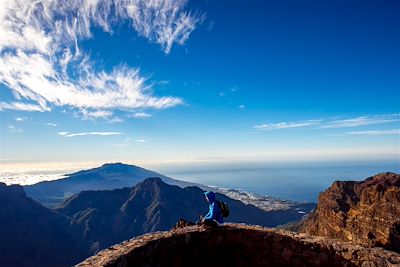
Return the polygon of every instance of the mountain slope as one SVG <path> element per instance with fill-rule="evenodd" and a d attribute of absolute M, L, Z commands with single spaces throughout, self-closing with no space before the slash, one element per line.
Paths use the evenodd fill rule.
<path fill-rule="evenodd" d="M 46 206 L 52 207 L 61 202 L 64 198 L 86 190 L 107 190 L 133 186 L 147 178 L 152 177 L 160 177 L 164 182 L 183 187 L 193 185 L 195 184 L 187 182 L 176 180 L 158 173 L 136 166 L 119 163 L 112 163 L 110 164 L 105 164 L 100 167 L 81 171 L 71 174 L 67 174 L 65 178 L 57 180 L 41 182 L 33 185 L 28 185 L 24 187 L 27 195 L 39 201 Z"/>
<path fill-rule="evenodd" d="M 197 187 L 190 187 L 182 188 L 164 183 L 160 178 L 149 178 L 131 188 L 126 188 L 109 191 L 85 191 L 66 199 L 56 210 L 72 218 L 72 223 L 80 227 L 85 240 L 89 243 L 93 252 L 110 245 L 144 233 L 169 229 L 182 217 L 187 220 L 194 221 L 198 220 L 200 215 L 206 213 L 209 205 L 205 202 L 203 191 Z M 251 205 L 247 205 L 241 202 L 227 197 L 221 194 L 217 194 L 218 199 L 229 204 L 231 215 L 226 221 L 238 222 L 268 226 L 273 226 L 300 219 L 302 215 L 295 209 L 266 212 Z M 314 204 L 305 204 L 301 207 L 308 211 L 314 208 Z"/>
<path fill-rule="evenodd" d="M 0 266 L 50 266 L 54 267 L 71 265 L 77 262 L 89 254 L 77 230 L 69 224 L 69 219 L 65 216 L 55 211 L 49 210 L 30 198 L 26 197 L 25 193 L 22 187 L 17 185 L 7 186 L 3 183 L 0 183 L 0 235 L 1 239 L 0 246 Z"/>

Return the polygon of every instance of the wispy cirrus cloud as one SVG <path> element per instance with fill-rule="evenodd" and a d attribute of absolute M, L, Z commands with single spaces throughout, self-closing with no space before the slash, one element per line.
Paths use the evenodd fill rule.
<path fill-rule="evenodd" d="M 400 130 L 398 129 L 392 129 L 390 130 L 378 130 L 362 131 L 358 131 L 346 132 L 346 134 L 351 135 L 368 135 L 372 136 L 381 135 L 400 135 Z"/>
<path fill-rule="evenodd" d="M 122 143 L 111 144 L 112 146 L 121 147 L 126 147 L 131 146 L 137 144 L 142 144 L 147 142 L 147 139 L 134 139 L 130 137 L 126 138 L 125 139 Z"/>
<path fill-rule="evenodd" d="M 19 117 L 15 118 L 15 121 L 19 122 L 23 122 L 27 120 L 27 118 L 25 117 Z"/>
<path fill-rule="evenodd" d="M 124 133 L 118 132 L 80 132 L 76 133 L 66 132 L 59 132 L 60 137 L 61 136 L 68 137 L 85 136 L 89 135 L 106 136 L 117 135 L 121 135 Z"/>
<path fill-rule="evenodd" d="M 14 102 L 10 103 L 2 102 L 0 104 L 0 111 L 10 109 L 10 110 L 27 111 L 33 111 L 37 112 L 50 111 L 50 109 L 46 107 L 43 107 L 39 105 L 26 103 L 20 102 Z M 0 76 L 0 80 L 1 82 L 1 78 Z"/>
<path fill-rule="evenodd" d="M 344 119 L 329 120 L 324 123 L 321 127 L 322 128 L 339 128 L 356 127 L 370 125 L 383 124 L 387 123 L 400 121 L 400 114 L 386 114 L 384 115 L 362 116 L 354 118 Z"/>
<path fill-rule="evenodd" d="M 138 112 L 131 114 L 127 117 L 133 118 L 137 118 L 142 119 L 152 117 L 152 115 L 148 113 L 144 112 Z"/>
<path fill-rule="evenodd" d="M 396 122 L 400 122 L 400 114 L 387 114 L 383 115 L 376 115 L 362 116 L 354 118 L 327 119 L 319 119 L 287 122 L 269 123 L 254 125 L 253 128 L 261 130 L 274 130 L 296 128 L 313 128 L 322 129 L 345 128 L 358 127 L 362 126 L 382 124 Z"/>
<path fill-rule="evenodd" d="M 124 65 L 114 66 L 111 71 L 105 71 L 91 61 L 88 55 L 79 45 L 80 41 L 93 37 L 91 28 L 96 26 L 111 34 L 114 25 L 128 21 L 136 33 L 159 45 L 167 55 L 174 44 L 184 44 L 202 17 L 183 10 L 187 1 L 157 0 L 152 1 L 140 0 L 40 0 L 36 1 L 26 0 L 8 0 L 0 2 L 0 82 L 8 87 L 15 97 L 15 101 L 9 103 L 0 102 L 0 110 L 11 109 L 25 111 L 49 111 L 57 107 L 64 106 L 79 110 L 89 117 L 112 117 L 100 115 L 116 109 L 125 110 L 149 108 L 162 109 L 172 107 L 184 103 L 181 98 L 169 96 L 155 96 L 150 85 L 146 85 L 146 78 L 141 75 L 138 68 L 131 68 Z"/>
<path fill-rule="evenodd" d="M 8 128 L 8 132 L 13 133 L 21 133 L 25 131 L 21 128 L 14 125 L 8 125 L 7 128 Z"/>
<path fill-rule="evenodd" d="M 272 123 L 267 123 L 256 125 L 254 127 L 255 129 L 266 130 L 288 129 L 293 128 L 301 128 L 313 126 L 321 124 L 321 120 L 308 120 L 306 121 L 284 122 Z"/>

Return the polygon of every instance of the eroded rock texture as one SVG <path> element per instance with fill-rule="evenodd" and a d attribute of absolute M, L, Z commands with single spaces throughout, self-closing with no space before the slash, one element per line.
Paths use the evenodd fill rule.
<path fill-rule="evenodd" d="M 217 266 L 221 267 L 228 266 L 268 266 L 272 267 L 283 266 L 305 267 L 320 266 L 337 266 L 388 267 L 400 266 L 400 255 L 380 248 L 366 248 L 348 243 L 322 237 L 316 237 L 302 233 L 297 233 L 246 225 L 231 224 L 215 229 L 207 229 L 197 226 L 191 226 L 179 229 L 140 236 L 104 250 L 86 260 L 78 265 L 79 267 L 96 266 L 118 267 L 141 266 L 179 266 Z"/>
<path fill-rule="evenodd" d="M 395 251 L 400 252 L 400 175 L 393 173 L 382 173 L 361 182 L 348 181 L 346 182 L 336 182 L 324 192 L 320 194 L 318 204 L 316 209 L 303 223 L 300 230 L 309 234 L 323 236 L 361 244 L 368 247 L 378 246 Z"/>

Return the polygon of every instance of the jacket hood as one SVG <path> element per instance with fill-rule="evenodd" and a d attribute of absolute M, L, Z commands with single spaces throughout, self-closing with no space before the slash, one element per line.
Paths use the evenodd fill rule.
<path fill-rule="evenodd" d="M 208 202 L 209 202 L 211 203 L 215 201 L 215 193 L 211 191 L 208 191 L 204 193 L 204 194 L 208 200 Z"/>

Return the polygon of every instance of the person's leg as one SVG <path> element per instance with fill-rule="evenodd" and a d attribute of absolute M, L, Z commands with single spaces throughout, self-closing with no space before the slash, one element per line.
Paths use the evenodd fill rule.
<path fill-rule="evenodd" d="M 206 219 L 203 221 L 203 225 L 214 227 L 218 227 L 218 223 L 214 220 L 210 219 Z"/>

